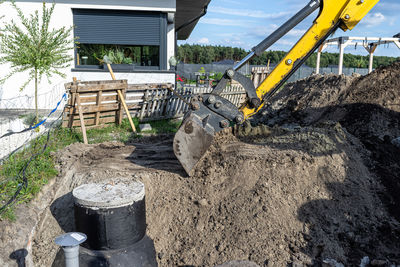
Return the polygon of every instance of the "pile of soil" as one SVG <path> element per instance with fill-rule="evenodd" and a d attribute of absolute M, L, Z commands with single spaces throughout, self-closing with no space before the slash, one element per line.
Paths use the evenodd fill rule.
<path fill-rule="evenodd" d="M 276 95 L 262 113 L 265 117 L 258 117 L 256 121 L 270 125 L 284 125 L 288 123 L 297 124 L 303 126 L 317 126 L 321 123 L 329 121 L 339 122 L 347 131 L 359 139 L 370 154 L 368 166 L 371 171 L 380 178 L 380 182 L 386 186 L 386 193 L 381 196 L 394 217 L 400 220 L 400 164 L 400 147 L 393 145 L 393 140 L 400 136 L 400 61 L 389 66 L 380 68 L 366 76 L 346 76 L 330 75 L 326 76 L 316 75 L 289 85 Z"/>
<path fill-rule="evenodd" d="M 264 124 L 258 127 L 241 129 L 237 135 L 225 132 L 218 136 L 196 169 L 192 178 L 188 177 L 173 154 L 172 145 L 173 136 L 157 136 L 126 144 L 112 142 L 96 145 L 75 144 L 57 153 L 61 174 L 53 183 L 58 192 L 42 217 L 32 240 L 33 262 L 38 266 L 51 266 L 56 254 L 61 252 L 53 241 L 58 234 L 73 230 L 74 222 L 71 189 L 85 183 L 115 179 L 140 180 L 146 185 L 147 234 L 154 241 L 159 266 L 213 266 L 235 260 L 245 260 L 254 262 L 261 266 L 336 266 L 360 266 L 360 261 L 387 266 L 400 263 L 399 188 L 399 148 L 392 144 L 392 139 L 400 136 L 399 115 L 400 62 L 391 66 L 380 69 L 367 76 L 314 76 L 289 85 L 276 96 L 255 122 Z"/>
<path fill-rule="evenodd" d="M 114 178 L 141 181 L 146 185 L 147 233 L 154 242 L 159 266 L 212 266 L 233 260 L 250 260 L 262 266 L 317 265 L 328 259 L 333 259 L 346 265 L 359 264 L 361 259 L 367 255 L 372 259 L 389 259 L 393 262 L 400 259 L 394 252 L 398 245 L 381 237 L 400 233 L 398 224 L 388 215 L 377 194 L 381 186 L 363 163 L 362 144 L 338 124 L 317 129 L 305 127 L 295 131 L 277 130 L 272 129 L 270 136 L 246 136 L 238 138 L 230 134 L 219 136 L 198 167 L 193 177 L 187 178 L 172 153 L 172 136 L 163 137 L 157 140 L 152 139 L 148 142 L 125 145 L 118 143 L 109 143 L 93 146 L 79 158 L 62 155 L 63 161 L 70 159 L 79 161 L 74 175 L 64 188 L 65 194 L 52 203 L 50 210 L 53 216 L 43 223 L 43 228 L 36 236 L 33 247 L 34 261 L 41 266 L 50 266 L 58 249 L 50 238 L 60 232 L 73 230 L 73 205 L 70 190 L 83 183 L 99 181 L 109 181 Z M 67 150 L 74 151 L 74 145 Z"/>
<path fill-rule="evenodd" d="M 373 136 L 381 136 L 388 135 L 392 138 L 400 136 L 399 120 L 400 104 L 400 61 L 389 66 L 378 69 L 367 76 L 355 75 L 351 76 L 337 75 L 315 75 L 297 82 L 289 84 L 275 96 L 260 114 L 256 120 L 272 125 L 281 125 L 286 123 L 293 122 L 303 125 L 315 125 L 319 122 L 329 120 L 340 122 L 353 134 L 358 137 Z"/>

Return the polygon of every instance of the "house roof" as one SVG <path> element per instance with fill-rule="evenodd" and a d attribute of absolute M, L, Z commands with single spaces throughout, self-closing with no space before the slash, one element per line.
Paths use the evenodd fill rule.
<path fill-rule="evenodd" d="M 175 25 L 176 29 L 177 29 L 186 23 L 201 15 L 203 13 L 204 9 L 209 3 L 212 0 L 176 0 L 176 6 Z M 188 25 L 181 29 L 178 33 L 178 40 L 186 40 L 190 35 L 197 23 L 198 23 L 199 19 Z"/>

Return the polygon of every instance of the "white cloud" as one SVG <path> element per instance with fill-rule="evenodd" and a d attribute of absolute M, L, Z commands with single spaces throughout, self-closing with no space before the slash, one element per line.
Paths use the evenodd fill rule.
<path fill-rule="evenodd" d="M 210 42 L 208 38 L 204 37 L 200 39 L 196 42 L 199 44 L 210 44 Z"/>
<path fill-rule="evenodd" d="M 213 43 L 217 45 L 239 47 L 246 49 L 247 49 L 251 48 L 251 44 L 243 37 L 243 34 L 237 33 L 221 33 L 215 35 L 221 37 L 216 40 L 212 40 Z"/>
<path fill-rule="evenodd" d="M 288 32 L 287 36 L 289 36 L 299 38 L 304 35 L 304 33 L 308 30 L 302 29 L 293 29 L 289 32 Z"/>
<path fill-rule="evenodd" d="M 281 39 L 279 40 L 278 40 L 276 44 L 279 45 L 288 46 L 292 46 L 296 43 L 295 42 L 285 39 Z"/>
<path fill-rule="evenodd" d="M 265 38 L 278 28 L 279 26 L 275 24 L 272 24 L 268 26 L 258 26 L 251 28 L 247 34 L 249 36 L 258 39 L 263 39 Z M 292 30 L 288 32 L 285 36 L 291 38 L 299 39 L 308 30 L 304 29 L 292 29 Z"/>
<path fill-rule="evenodd" d="M 386 18 L 382 13 L 378 12 L 376 13 L 372 13 L 368 14 L 364 17 L 360 23 L 363 25 L 365 25 L 367 27 L 373 27 L 377 26 L 387 20 L 386 19 Z"/>
<path fill-rule="evenodd" d="M 246 34 L 248 37 L 262 40 L 263 39 L 265 38 L 278 28 L 278 25 L 274 24 L 272 24 L 268 26 L 255 26 L 251 28 L 250 27 L 248 31 Z"/>
<path fill-rule="evenodd" d="M 202 24 L 208 24 L 226 26 L 246 26 L 248 25 L 247 23 L 249 22 L 238 20 L 227 19 L 211 18 L 204 18 L 199 22 Z"/>
<path fill-rule="evenodd" d="M 376 5 L 376 7 L 379 9 L 383 9 L 387 11 L 391 11 L 396 12 L 400 11 L 400 3 L 396 3 L 392 2 L 394 3 L 385 2 L 381 2 Z"/>
<path fill-rule="evenodd" d="M 238 6 L 244 3 L 240 1 L 230 0 L 223 0 L 221 1 L 232 5 Z"/>
<path fill-rule="evenodd" d="M 239 9 L 235 9 L 220 7 L 215 7 L 209 10 L 210 13 L 212 13 L 227 14 L 225 15 L 242 16 L 255 18 L 276 19 L 281 18 L 286 16 L 292 13 L 292 12 L 285 11 L 274 13 L 267 13 L 263 11 L 257 10 Z"/>
<path fill-rule="evenodd" d="M 227 38 L 223 40 L 222 45 L 227 46 L 237 47 L 241 47 L 247 49 L 248 49 L 249 45 L 242 40 L 243 39 L 233 37 L 231 38 Z"/>

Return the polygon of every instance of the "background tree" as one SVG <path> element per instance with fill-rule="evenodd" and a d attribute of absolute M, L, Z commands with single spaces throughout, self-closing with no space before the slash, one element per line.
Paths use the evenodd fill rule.
<path fill-rule="evenodd" d="M 23 90 L 32 81 L 34 81 L 35 91 L 35 98 L 36 122 L 38 122 L 38 85 L 44 75 L 50 83 L 50 78 L 55 75 L 66 77 L 60 70 L 69 66 L 73 58 L 69 53 L 73 47 L 73 39 L 71 39 L 71 34 L 74 27 L 55 29 L 50 29 L 50 25 L 51 17 L 54 11 L 55 4 L 53 3 L 50 8 L 47 8 L 45 3 L 43 3 L 41 15 L 38 10 L 26 17 L 20 8 L 14 2 L 10 2 L 16 11 L 19 20 L 18 24 L 13 20 L 3 26 L 1 30 L 0 43 L 0 64 L 10 63 L 10 72 L 4 77 L 0 79 L 0 83 L 3 83 L 14 74 L 27 71 L 29 75 L 27 79 L 20 89 Z"/>
<path fill-rule="evenodd" d="M 6 1 L 4 0 L 0 0 L 0 4 L 4 3 Z M 2 17 L 4 16 L 0 16 L 0 20 Z"/>
<path fill-rule="evenodd" d="M 239 61 L 246 56 L 250 52 L 240 48 L 236 48 L 220 46 L 212 46 L 208 45 L 206 46 L 185 44 L 178 47 L 178 59 L 184 63 L 191 64 L 207 64 L 224 60 L 230 60 Z M 266 51 L 259 56 L 254 58 L 250 62 L 251 65 L 267 65 L 269 59 L 271 64 L 277 64 L 285 57 L 286 53 L 285 51 Z M 368 68 L 369 56 L 367 55 L 363 56 L 350 54 L 344 54 L 344 66 L 352 68 Z M 321 67 L 336 66 L 338 65 L 339 57 L 339 53 L 329 53 L 325 52 L 321 54 Z M 389 65 L 400 58 L 395 57 L 375 56 L 374 59 L 374 68 Z M 314 68 L 316 65 L 316 52 L 304 63 L 308 66 Z"/>
<path fill-rule="evenodd" d="M 0 0 L 0 5 L 6 1 L 4 0 Z M 0 22 L 1 20 L 1 19 L 5 16 L 0 16 Z M 1 37 L 1 33 L 0 31 L 0 35 Z"/>

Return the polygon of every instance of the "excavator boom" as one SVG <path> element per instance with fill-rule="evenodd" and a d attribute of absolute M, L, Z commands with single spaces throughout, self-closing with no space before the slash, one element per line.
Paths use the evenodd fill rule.
<path fill-rule="evenodd" d="M 312 0 L 301 10 L 253 49 L 250 54 L 232 68 L 227 70 L 222 78 L 210 94 L 205 94 L 197 96 L 192 99 L 190 111 L 186 114 L 181 126 L 175 136 L 174 141 L 174 153 L 188 174 L 190 176 L 199 161 L 212 143 L 213 138 L 216 133 L 233 125 L 242 123 L 260 110 L 264 104 L 290 77 L 325 40 L 340 27 L 344 31 L 353 29 L 360 21 L 380 0 Z M 319 9 L 319 14 L 309 29 L 293 47 L 284 58 L 258 87 L 254 88 L 253 84 L 249 79 L 238 72 L 241 67 L 254 57 L 260 55 L 267 49 L 317 9 Z M 246 102 L 238 109 L 237 107 L 221 96 L 222 91 L 226 86 L 227 82 L 232 79 L 238 81 L 245 89 L 247 96 Z"/>

